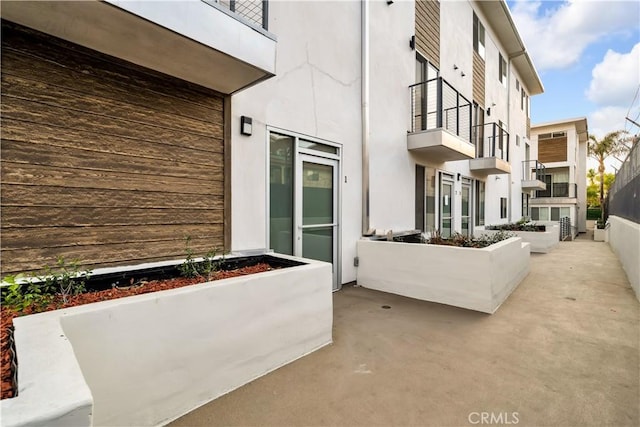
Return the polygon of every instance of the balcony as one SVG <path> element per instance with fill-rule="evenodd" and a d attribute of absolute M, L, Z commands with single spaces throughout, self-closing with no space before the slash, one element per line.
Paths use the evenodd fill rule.
<path fill-rule="evenodd" d="M 470 170 L 478 175 L 507 174 L 511 174 L 511 167 L 509 163 L 509 142 L 510 138 L 509 133 L 498 124 L 493 122 L 482 125 L 477 125 L 473 127 L 473 138 L 476 143 L 476 158 L 470 160 Z"/>
<path fill-rule="evenodd" d="M 545 172 L 545 165 L 536 160 L 522 161 L 522 177 L 521 186 L 523 191 L 542 190 L 546 190 L 547 186 L 544 180 Z"/>
<path fill-rule="evenodd" d="M 471 159 L 475 158 L 475 148 L 471 142 L 471 103 L 454 88 L 442 78 L 436 78 L 410 86 L 411 114 L 411 127 L 408 137 L 407 143 L 409 151 L 433 161 L 440 162 Z"/>
<path fill-rule="evenodd" d="M 266 30 L 268 2 L 251 0 L 218 2 L 212 0 L 181 2 L 158 2 L 106 0 L 102 1 L 61 1 L 7 2 L 2 4 L 2 18 L 153 70 L 213 89 L 224 94 L 230 94 L 275 75 L 276 38 Z"/>
<path fill-rule="evenodd" d="M 571 203 L 577 203 L 577 183 L 568 183 L 564 182 L 552 183 L 547 179 L 545 190 L 537 190 L 534 197 L 530 200 L 532 204 L 548 204 Z M 549 178 L 549 175 L 545 176 Z"/>

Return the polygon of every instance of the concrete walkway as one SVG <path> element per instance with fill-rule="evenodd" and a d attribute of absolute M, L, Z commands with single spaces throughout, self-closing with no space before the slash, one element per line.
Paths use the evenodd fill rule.
<path fill-rule="evenodd" d="M 212 402 L 175 421 L 171 426 L 260 425 L 283 426 L 363 426 L 380 425 L 449 426 L 481 425 L 483 413 L 487 424 L 493 419 L 493 425 L 546 426 L 640 426 L 640 306 L 617 259 L 606 243 L 592 241 L 583 236 L 572 242 L 562 242 L 550 254 L 532 254 L 531 273 L 493 316 L 355 287 L 346 287 L 334 295 L 334 343 Z"/>

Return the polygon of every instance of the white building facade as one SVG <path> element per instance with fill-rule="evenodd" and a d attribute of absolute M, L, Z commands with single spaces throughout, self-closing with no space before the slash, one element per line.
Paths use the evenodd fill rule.
<path fill-rule="evenodd" d="M 232 96 L 232 250 L 263 248 L 334 262 L 336 286 L 356 280 L 356 241 L 368 233 L 386 234 L 418 229 L 427 232 L 471 234 L 475 228 L 518 220 L 527 214 L 527 190 L 522 191 L 523 161 L 533 158 L 529 146 L 529 97 L 543 92 L 542 84 L 503 2 L 367 2 L 276 2 L 269 4 L 270 29 L 278 38 L 276 77 Z M 240 135 L 242 115 L 252 118 L 252 136 Z"/>
<path fill-rule="evenodd" d="M 557 221 L 563 217 L 570 217 L 574 237 L 577 233 L 586 232 L 586 173 L 588 134 L 587 118 L 582 117 L 532 125 L 531 131 L 532 151 L 534 157 L 544 165 L 543 180 L 546 185 L 546 189 L 534 191 L 530 200 L 530 215 L 533 220 L 542 221 Z"/>
<path fill-rule="evenodd" d="M 15 76 L 3 83 L 3 133 L 14 139 L 3 143 L 3 161 L 17 170 L 4 184 L 2 226 L 12 231 L 3 235 L 3 274 L 35 270 L 61 256 L 76 258 L 91 268 L 177 259 L 184 256 L 184 236 L 190 236 L 193 251 L 204 254 L 215 245 L 229 251 L 270 250 L 332 262 L 335 288 L 356 279 L 357 260 L 356 243 L 363 235 L 410 231 L 471 234 L 487 225 L 518 220 L 529 213 L 524 162 L 535 158 L 529 142 L 530 97 L 543 92 L 542 85 L 504 1 L 310 1 L 205 1 L 177 2 L 8 2 L 3 8 L 3 74 Z M 29 163 L 28 174 L 14 166 Z"/>

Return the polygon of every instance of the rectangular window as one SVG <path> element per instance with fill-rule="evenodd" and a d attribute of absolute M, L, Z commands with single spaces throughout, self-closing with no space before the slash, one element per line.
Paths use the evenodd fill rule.
<path fill-rule="evenodd" d="M 478 227 L 485 224 L 485 182 L 480 181 L 476 181 L 475 216 L 475 223 Z"/>
<path fill-rule="evenodd" d="M 520 139 L 519 135 L 516 135 L 516 146 L 520 146 Z"/>
<path fill-rule="evenodd" d="M 507 198 L 502 197 L 501 199 L 500 197 L 500 218 L 507 218 Z"/>
<path fill-rule="evenodd" d="M 499 80 L 502 85 L 506 87 L 507 71 L 507 65 L 505 60 L 501 54 L 499 54 Z"/>
<path fill-rule="evenodd" d="M 550 219 L 553 221 L 559 221 L 560 217 L 560 208 L 558 207 L 551 207 L 551 212 Z"/>
<path fill-rule="evenodd" d="M 521 99 L 520 97 L 521 110 L 524 110 L 525 99 L 526 95 L 523 87 L 521 90 Z"/>
<path fill-rule="evenodd" d="M 476 14 L 474 12 L 473 17 L 473 41 L 474 51 L 480 55 L 484 60 L 485 56 L 485 29 L 483 25 L 479 20 Z"/>
<path fill-rule="evenodd" d="M 529 198 L 530 198 L 529 194 L 525 193 L 521 193 L 522 199 L 522 204 L 521 209 L 522 217 L 529 217 Z"/>
<path fill-rule="evenodd" d="M 293 203 L 294 185 L 293 177 L 294 145 L 294 138 L 292 137 L 271 132 L 269 149 L 270 153 L 270 218 L 269 216 L 270 238 L 269 247 L 279 254 L 293 255 L 293 225 L 294 207 Z"/>
<path fill-rule="evenodd" d="M 570 208 L 568 207 L 561 207 L 560 210 L 560 217 L 569 217 L 570 215 Z"/>
<path fill-rule="evenodd" d="M 534 220 L 539 220 L 539 208 L 537 207 L 532 207 L 531 210 L 531 220 L 536 221 Z"/>
<path fill-rule="evenodd" d="M 516 83 L 515 87 L 517 92 L 520 91 L 520 83 L 518 79 L 516 79 Z"/>

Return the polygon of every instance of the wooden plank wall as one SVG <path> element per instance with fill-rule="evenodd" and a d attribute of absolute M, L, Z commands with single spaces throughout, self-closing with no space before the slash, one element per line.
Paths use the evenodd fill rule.
<path fill-rule="evenodd" d="M 415 27 L 416 45 L 419 52 L 427 59 L 438 68 L 440 68 L 440 3 L 436 0 L 417 0 L 415 3 Z"/>
<path fill-rule="evenodd" d="M 31 30 L 2 21 L 1 108 L 2 129 L 1 142 L 1 274 L 35 270 L 54 263 L 57 256 L 80 259 L 81 264 L 91 267 L 119 265 L 184 257 L 184 236 L 191 235 L 194 250 L 203 252 L 212 247 L 223 247 L 224 189 L 223 97 L 207 89 L 127 63 Z"/>
<path fill-rule="evenodd" d="M 473 54 L 473 81 L 472 83 L 473 99 L 481 108 L 485 108 L 485 61 L 478 53 L 474 51 Z"/>
<path fill-rule="evenodd" d="M 548 139 L 538 141 L 538 160 L 543 163 L 567 161 L 567 136 Z"/>

